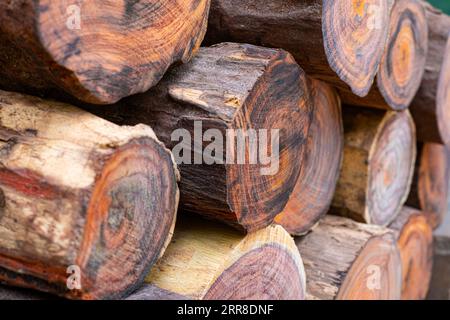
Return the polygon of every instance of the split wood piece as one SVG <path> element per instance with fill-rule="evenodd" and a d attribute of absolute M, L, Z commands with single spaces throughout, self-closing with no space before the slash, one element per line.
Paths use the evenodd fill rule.
<path fill-rule="evenodd" d="M 397 243 L 400 253 L 402 264 L 402 300 L 421 300 L 425 299 L 428 291 L 432 272 L 433 252 L 433 231 L 425 216 L 421 211 L 408 207 L 404 207 L 398 217 L 389 227 L 398 231 L 397 239 Z"/>
<path fill-rule="evenodd" d="M 157 287 L 151 284 L 145 284 L 145 285 L 127 298 L 125 300 L 189 300 L 187 297 L 168 291 Z"/>
<path fill-rule="evenodd" d="M 275 222 L 281 225 L 292 235 L 302 235 L 309 231 L 328 211 L 333 198 L 342 162 L 344 139 L 341 106 L 339 97 L 333 88 L 321 81 L 311 79 L 309 83 L 314 109 L 313 118 L 308 137 L 304 162 L 301 165 L 301 171 L 295 187 L 284 210 L 276 217 Z"/>
<path fill-rule="evenodd" d="M 450 29 L 449 34 L 443 62 L 441 69 L 440 76 L 438 84 L 437 99 L 437 109 L 439 112 L 437 116 L 442 120 L 438 122 L 440 133 L 441 131 L 444 138 L 443 142 L 450 147 Z"/>
<path fill-rule="evenodd" d="M 448 103 L 443 95 L 450 89 L 444 89 L 440 99 L 437 98 L 438 92 L 439 82 L 443 81 L 442 87 L 446 87 L 445 80 L 449 78 L 450 68 L 443 68 L 444 57 L 450 57 L 450 49 L 446 49 L 450 31 L 450 17 L 430 5 L 429 3 L 422 1 L 426 11 L 429 33 L 429 47 L 424 76 L 420 88 L 413 101 L 410 107 L 411 113 L 416 123 L 417 129 L 418 140 L 425 142 L 435 142 L 450 145 L 450 115 Z"/>
<path fill-rule="evenodd" d="M 435 229 L 441 224 L 444 217 L 447 213 L 449 208 L 448 203 L 449 199 L 450 167 L 450 153 L 444 145 L 433 143 L 427 143 L 423 144 L 419 144 L 419 158 L 416 164 L 414 176 L 411 191 L 407 201 L 408 206 L 411 206 L 417 209 L 421 209 L 426 216 L 433 229 Z"/>
<path fill-rule="evenodd" d="M 442 224 L 434 233 L 434 256 L 432 277 L 429 290 L 428 299 L 433 300 L 450 300 L 450 223 L 450 214 L 447 214 Z"/>
<path fill-rule="evenodd" d="M 210 44 L 226 41 L 233 41 L 284 49 L 292 53 L 304 70 L 311 76 L 328 82 L 345 90 L 350 90 L 358 96 L 366 96 L 372 85 L 380 63 L 388 36 L 389 20 L 389 0 L 357 0 L 347 1 L 325 0 L 297 1 L 259 0 L 212 0 L 209 26 L 205 41 Z"/>
<path fill-rule="evenodd" d="M 144 125 L 133 127 L 120 127 L 72 106 L 0 90 L 0 281 L 13 285 L 27 287 L 76 299 L 118 298 L 132 291 L 144 280 L 144 275 L 164 251 L 173 230 L 178 200 L 177 171 L 170 153 L 156 137 L 152 129 Z M 81 281 L 81 290 L 70 290 L 69 282 L 75 286 Z"/>
<path fill-rule="evenodd" d="M 341 96 L 345 103 L 357 106 L 373 107 L 382 109 L 403 110 L 408 108 L 416 94 L 420 86 L 425 69 L 428 47 L 428 24 L 424 7 L 422 5 L 420 0 L 396 0 L 391 13 L 390 28 L 390 35 L 377 76 L 377 80 L 366 98 L 361 98 L 348 92 L 342 91 Z"/>
<path fill-rule="evenodd" d="M 0 1 L 0 87 L 14 91 L 28 91 L 35 94 L 54 94 L 63 91 L 83 101 L 99 104 L 113 103 L 126 96 L 145 91 L 156 84 L 162 77 L 170 65 L 177 61 L 187 62 L 199 47 L 206 31 L 210 0 L 159 1 L 159 2 L 142 0 L 134 1 L 94 1 L 74 2 L 38 0 Z"/>
<path fill-rule="evenodd" d="M 191 63 L 177 67 L 156 87 L 144 94 L 125 99 L 117 105 L 102 109 L 90 108 L 95 113 L 121 124 L 131 124 L 144 123 L 152 126 L 160 139 L 173 151 L 181 170 L 181 206 L 185 210 L 223 221 L 242 230 L 253 231 L 269 225 L 277 214 L 283 210 L 296 183 L 304 156 L 307 137 L 312 115 L 312 105 L 310 101 L 306 76 L 288 52 L 242 44 L 225 43 L 208 48 L 201 48 Z"/>
<path fill-rule="evenodd" d="M 380 226 L 360 224 L 345 218 L 326 215 L 313 231 L 304 237 L 296 238 L 296 244 L 303 259 L 306 273 L 308 299 L 333 300 L 381 300 L 400 299 L 402 281 L 400 256 L 397 246 L 394 232 Z"/>
<path fill-rule="evenodd" d="M 187 215 L 180 218 L 175 230 L 174 236 L 163 257 L 154 267 L 147 278 L 147 282 L 165 290 L 194 299 L 217 300 L 302 300 L 305 296 L 305 274 L 302 260 L 293 240 L 285 230 L 279 225 L 272 225 L 244 236 L 235 230 L 226 226 Z"/>
<path fill-rule="evenodd" d="M 415 127 L 412 118 L 407 110 L 399 112 L 347 107 L 343 108 L 344 138 L 345 142 L 343 163 L 332 205 L 332 213 L 334 213 L 352 218 L 358 221 L 386 226 L 393 221 L 400 211 L 408 196 L 412 179 L 416 157 Z"/>

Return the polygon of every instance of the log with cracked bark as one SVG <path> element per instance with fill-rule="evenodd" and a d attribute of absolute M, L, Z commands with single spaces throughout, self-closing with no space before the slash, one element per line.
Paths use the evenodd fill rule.
<path fill-rule="evenodd" d="M 302 260 L 293 240 L 287 232 L 279 225 L 272 225 L 247 235 L 243 235 L 235 230 L 224 225 L 200 219 L 192 215 L 185 215 L 180 218 L 175 229 L 174 237 L 162 258 L 152 270 L 145 281 L 167 291 L 193 299 L 218 300 L 300 300 L 305 298 L 305 273 Z"/>
<path fill-rule="evenodd" d="M 178 202 L 177 171 L 170 152 L 157 139 L 152 129 L 144 125 L 133 127 L 120 127 L 72 106 L 15 93 L 0 91 L 0 282 L 44 291 L 75 299 L 117 298 L 129 293 L 141 283 L 145 274 L 164 251 L 173 230 Z"/>
<path fill-rule="evenodd" d="M 126 0 L 112 1 L 101 0 L 93 1 L 81 1 L 19 0 L 19 1 L 0 1 L 0 86 L 4 89 L 16 91 L 25 91 L 35 94 L 47 94 L 59 97 L 67 93 L 83 101 L 100 104 L 113 103 L 126 96 L 145 91 L 157 83 L 172 63 L 188 61 L 199 47 L 206 31 L 210 0 L 158 1 L 143 0 L 131 1 Z"/>
<path fill-rule="evenodd" d="M 181 197 L 180 205 L 185 210 L 223 221 L 240 229 L 252 231 L 268 226 L 285 206 L 298 178 L 306 147 L 306 141 L 312 115 L 312 110 L 306 76 L 289 53 L 284 51 L 242 44 L 225 43 L 207 48 L 202 48 L 192 62 L 174 69 L 159 85 L 146 93 L 125 99 L 118 104 L 103 109 L 89 108 L 95 113 L 121 124 L 149 123 L 163 142 L 172 150 L 180 166 L 182 179 L 180 183 Z"/>
<path fill-rule="evenodd" d="M 425 214 L 421 211 L 408 207 L 404 207 L 399 215 L 396 219 L 389 227 L 397 232 L 397 243 L 400 253 L 402 268 L 402 292 L 401 296 L 402 300 L 421 300 L 425 299 L 428 291 L 431 277 L 433 260 L 433 232 Z"/>
<path fill-rule="evenodd" d="M 350 217 L 358 221 L 385 226 L 392 222 L 400 211 L 408 196 L 412 179 L 416 157 L 416 147 L 415 128 L 412 118 L 407 110 L 399 112 L 367 109 L 345 106 L 343 110 L 344 130 L 344 155 L 342 167 L 331 209 L 332 213 Z"/>
<path fill-rule="evenodd" d="M 378 108 L 382 109 L 403 110 L 408 108 L 416 94 L 420 86 L 425 69 L 428 47 L 428 24 L 425 11 L 420 0 L 396 0 L 391 12 L 390 25 L 390 35 L 377 76 L 376 82 L 366 97 L 362 98 L 347 92 L 341 90 L 341 95 L 344 102 L 352 105 Z"/>
<path fill-rule="evenodd" d="M 284 49 L 290 52 L 309 75 L 331 83 L 360 96 L 366 96 L 372 84 L 381 60 L 388 35 L 389 19 L 389 0 L 357 0 L 347 1 L 325 0 L 291 1 L 265 0 L 213 0 L 211 6 L 210 20 L 205 42 L 210 44 L 226 41 L 234 41 Z"/>
<path fill-rule="evenodd" d="M 336 184 L 339 177 L 343 154 L 344 137 L 340 99 L 335 90 L 325 83 L 318 80 L 310 79 L 309 84 L 314 110 L 313 117 L 307 141 L 307 148 L 304 161 L 301 165 L 301 172 L 294 189 L 285 208 L 274 220 L 284 227 L 291 235 L 302 235 L 309 231 L 328 211 L 335 192 Z"/>
<path fill-rule="evenodd" d="M 423 211 L 433 229 L 435 229 L 441 224 L 444 217 L 447 213 L 449 209 L 448 203 L 449 199 L 450 167 L 450 153 L 444 145 L 433 143 L 426 143 L 418 145 L 418 159 L 416 163 L 414 176 L 411 191 L 407 201 L 407 205 Z"/>
<path fill-rule="evenodd" d="M 450 45 L 446 48 L 450 32 L 450 17 L 439 10 L 434 8 L 428 3 L 422 1 L 426 11 L 429 33 L 429 47 L 424 76 L 420 87 L 410 107 L 411 113 L 416 123 L 418 140 L 424 142 L 435 142 L 450 145 L 450 109 L 447 98 L 443 97 L 448 90 L 448 80 L 446 85 L 444 79 L 449 79 L 450 67 L 444 68 L 444 56 L 450 61 Z M 442 80 L 444 88 L 447 84 L 447 89 L 441 89 L 441 97 L 439 101 L 438 97 L 438 88 Z M 450 62 L 445 63 L 448 66 Z"/>
<path fill-rule="evenodd" d="M 307 280 L 307 291 L 308 299 L 331 300 L 387 300 L 400 298 L 402 281 L 400 256 L 396 242 L 395 233 L 386 228 L 373 225 L 360 224 L 345 218 L 329 215 L 323 218 L 316 228 L 307 235 L 296 239 L 296 243 L 304 263 Z"/>

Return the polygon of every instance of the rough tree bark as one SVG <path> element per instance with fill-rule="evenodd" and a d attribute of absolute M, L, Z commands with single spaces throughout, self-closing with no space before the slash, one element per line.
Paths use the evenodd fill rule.
<path fill-rule="evenodd" d="M 346 106 L 343 110 L 344 130 L 344 138 L 345 142 L 343 163 L 332 205 L 332 213 L 350 217 L 358 221 L 385 226 L 392 222 L 400 211 L 408 196 L 412 179 L 416 157 L 415 127 L 412 118 L 407 110 L 401 112 L 372 110 Z"/>
<path fill-rule="evenodd" d="M 419 144 L 419 157 L 416 163 L 414 176 L 411 191 L 407 201 L 407 205 L 421 210 L 427 218 L 430 225 L 435 229 L 442 223 L 444 217 L 448 211 L 450 172 L 450 153 L 444 145 L 433 143 L 426 143 L 424 144 Z"/>
<path fill-rule="evenodd" d="M 386 48 L 377 75 L 377 80 L 367 96 L 362 98 L 347 92 L 341 91 L 342 98 L 345 103 L 357 106 L 373 107 L 382 109 L 403 110 L 408 108 L 416 94 L 420 86 L 425 69 L 428 47 L 428 25 L 425 10 L 420 0 L 396 0 L 391 13 L 390 26 L 390 34 Z"/>
<path fill-rule="evenodd" d="M 309 75 L 331 83 L 346 90 L 350 87 L 354 94 L 365 97 L 371 87 L 380 62 L 388 35 L 389 17 L 389 0 L 344 1 L 328 0 L 289 1 L 265 0 L 214 0 L 211 5 L 210 21 L 206 38 L 206 42 L 210 44 L 226 41 L 234 41 L 284 49 L 290 52 Z"/>
<path fill-rule="evenodd" d="M 304 237 L 296 239 L 296 243 L 304 262 L 307 280 L 307 289 L 308 299 L 333 300 L 378 300 L 399 299 L 401 294 L 401 261 L 394 233 L 388 229 L 373 225 L 360 224 L 344 218 L 333 216 L 325 216 L 316 228 L 310 233 Z"/>
<path fill-rule="evenodd" d="M 120 127 L 72 106 L 14 93 L 0 91 L 0 281 L 8 284 L 32 288 L 76 299 L 95 299 L 120 297 L 135 289 L 143 280 L 143 276 L 163 252 L 173 229 L 178 202 L 177 171 L 170 153 L 156 137 L 152 129 L 144 125 L 133 127 Z M 81 290 L 71 290 L 67 284 L 69 279 L 80 280 Z M 69 271 L 74 273 L 74 278 L 70 277 Z"/>
<path fill-rule="evenodd" d="M 276 217 L 275 221 L 283 226 L 292 235 L 303 235 L 311 229 L 329 209 L 334 195 L 342 163 L 344 139 L 341 106 L 339 97 L 333 88 L 321 81 L 311 79 L 309 83 L 314 110 L 313 117 L 308 137 L 304 162 L 301 165 L 301 172 L 294 189 L 284 210 Z"/>
<path fill-rule="evenodd" d="M 0 86 L 4 89 L 59 96 L 62 91 L 84 101 L 100 104 L 113 103 L 125 96 L 145 91 L 157 83 L 171 64 L 180 61 L 184 62 L 188 61 L 200 45 L 206 31 L 210 0 L 158 1 L 141 0 L 133 1 L 82 1 L 18 0 L 18 1 L 0 1 Z"/>
<path fill-rule="evenodd" d="M 413 101 L 410 107 L 411 112 L 417 127 L 417 135 L 419 141 L 428 142 L 435 142 L 450 145 L 450 116 L 450 112 L 445 109 L 445 103 L 438 105 L 437 94 L 439 84 L 440 72 L 445 73 L 441 78 L 448 78 L 449 68 L 443 69 L 443 58 L 450 56 L 450 50 L 446 50 L 446 46 L 450 31 L 450 17 L 433 7 L 429 3 L 421 1 L 426 10 L 429 33 L 429 47 L 424 76 L 420 88 Z"/>
<path fill-rule="evenodd" d="M 389 227 L 397 231 L 397 242 L 402 263 L 402 292 L 401 296 L 402 300 L 420 300 L 425 299 L 428 291 L 432 272 L 433 252 L 433 232 L 426 217 L 421 211 L 408 207 L 404 207 L 399 215 L 396 219 Z"/>
<path fill-rule="evenodd" d="M 302 261 L 294 242 L 287 232 L 281 226 L 273 225 L 244 236 L 231 228 L 189 216 L 183 216 L 177 224 L 173 239 L 164 256 L 152 270 L 145 281 L 165 290 L 194 299 L 217 300 L 299 300 L 305 298 L 305 275 Z"/>
<path fill-rule="evenodd" d="M 184 210 L 200 214 L 223 221 L 238 228 L 252 231 L 269 225 L 285 206 L 298 178 L 304 155 L 306 141 L 312 115 L 312 108 L 305 74 L 290 55 L 284 51 L 240 44 L 227 43 L 208 48 L 202 48 L 192 62 L 174 69 L 160 84 L 147 93 L 126 99 L 117 105 L 102 109 L 89 108 L 94 112 L 120 124 L 132 124 L 143 123 L 152 125 L 159 137 L 174 153 L 180 166 L 182 178 L 180 183 L 181 197 L 180 203 Z M 279 158 L 277 154 L 277 131 L 279 138 Z M 266 152 L 270 159 L 264 159 Z"/>

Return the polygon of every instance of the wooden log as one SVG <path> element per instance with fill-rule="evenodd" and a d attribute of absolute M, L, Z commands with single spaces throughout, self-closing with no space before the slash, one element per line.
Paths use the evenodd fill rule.
<path fill-rule="evenodd" d="M 171 235 L 178 203 L 177 171 L 170 153 L 156 137 L 152 129 L 144 125 L 133 127 L 120 127 L 74 107 L 60 103 L 0 90 L 0 281 L 13 285 L 27 287 L 76 299 L 118 298 L 134 290 L 143 280 L 143 276 L 163 252 Z"/>
<path fill-rule="evenodd" d="M 416 94 L 420 86 L 425 69 L 428 47 L 428 25 L 425 10 L 420 0 L 395 0 L 391 13 L 389 37 L 387 45 L 381 62 L 376 81 L 369 93 L 365 98 L 361 98 L 355 95 L 345 91 L 341 91 L 341 97 L 346 104 L 392 110 L 404 110 L 408 108 Z"/>
<path fill-rule="evenodd" d="M 345 90 L 350 90 L 358 96 L 366 96 L 372 85 L 381 60 L 388 35 L 389 17 L 389 0 L 346 1 L 324 0 L 297 1 L 257 0 L 214 0 L 211 5 L 209 26 L 205 42 L 211 44 L 226 41 L 233 41 L 284 49 L 291 53 L 308 75 L 328 82 Z"/>
<path fill-rule="evenodd" d="M 442 224 L 434 233 L 434 256 L 432 276 L 429 293 L 427 299 L 434 300 L 450 300 L 450 276 L 449 278 L 450 270 L 450 214 L 447 214 Z"/>
<path fill-rule="evenodd" d="M 450 31 L 450 17 L 436 9 L 426 2 L 422 2 L 426 10 L 429 33 L 429 47 L 424 76 L 420 87 L 410 107 L 411 112 L 417 127 L 417 132 L 418 140 L 424 142 L 434 142 L 446 144 L 450 144 L 450 131 L 448 127 L 450 120 L 450 113 L 444 109 L 440 109 L 445 105 L 437 103 L 437 92 L 439 85 L 439 81 L 441 70 L 444 73 L 443 78 L 448 77 L 449 69 L 443 69 L 443 58 L 450 56 L 450 50 L 446 49 L 446 45 Z"/>
<path fill-rule="evenodd" d="M 128 297 L 127 296 L 126 300 L 189 300 L 187 297 L 165 290 L 157 287 L 151 284 L 145 284 L 144 286 Z"/>
<path fill-rule="evenodd" d="M 344 139 L 341 106 L 339 97 L 333 88 L 321 81 L 311 79 L 309 84 L 314 108 L 313 117 L 308 137 L 304 162 L 301 165 L 301 172 L 294 189 L 284 210 L 276 217 L 275 222 L 283 226 L 292 235 L 302 235 L 309 231 L 329 210 L 334 194 L 342 162 Z"/>
<path fill-rule="evenodd" d="M 304 154 L 306 141 L 312 115 L 312 108 L 305 74 L 287 52 L 242 44 L 226 43 L 208 48 L 202 48 L 192 62 L 174 69 L 160 84 L 147 93 L 126 99 L 117 105 L 102 109 L 90 108 L 93 112 L 121 124 L 132 124 L 143 123 L 152 125 L 159 138 L 173 151 L 181 170 L 181 206 L 185 210 L 223 221 L 240 229 L 252 231 L 269 225 L 286 204 L 298 178 Z"/>
<path fill-rule="evenodd" d="M 401 263 L 394 233 L 388 229 L 373 225 L 360 224 L 345 218 L 327 215 L 321 221 L 313 231 L 304 237 L 296 238 L 296 243 L 304 262 L 307 280 L 308 299 L 333 300 L 378 300 L 399 299 L 401 294 Z"/>
<path fill-rule="evenodd" d="M 59 96 L 60 91 L 68 93 L 81 100 L 98 104 L 113 103 L 126 96 L 145 91 L 157 83 L 172 63 L 180 61 L 185 62 L 189 60 L 200 45 L 206 30 L 210 0 L 156 1 L 143 0 L 133 1 L 78 1 L 20 0 L 18 1 L 1 1 L 0 7 L 0 86 L 4 89 L 15 91 L 28 91 L 35 94 L 50 94 Z"/>
<path fill-rule="evenodd" d="M 360 108 L 354 108 L 345 106 L 343 110 L 344 130 L 344 138 L 345 142 L 343 163 L 331 209 L 332 213 L 334 213 L 352 218 L 358 221 L 385 226 L 392 222 L 400 211 L 408 196 L 414 169 L 416 154 L 415 128 L 411 116 L 407 110 L 400 112 L 389 111 L 385 112 Z"/>
<path fill-rule="evenodd" d="M 389 227 L 397 231 L 397 243 L 400 253 L 402 268 L 402 292 L 401 296 L 402 300 L 421 300 L 425 299 L 428 291 L 431 277 L 433 260 L 433 232 L 426 217 L 421 211 L 408 207 L 404 207 L 400 214 Z"/>
<path fill-rule="evenodd" d="M 437 115 L 441 121 L 438 120 L 439 130 L 442 134 L 444 144 L 450 146 L 450 83 L 450 27 L 449 29 L 449 34 L 443 62 L 440 73 L 440 76 L 438 84 L 437 97 L 437 109 L 439 113 Z"/>
<path fill-rule="evenodd" d="M 437 143 L 425 143 L 418 146 L 420 156 L 416 164 L 414 176 L 411 191 L 407 201 L 407 205 L 417 209 L 421 209 L 424 213 L 433 229 L 436 229 L 442 222 L 449 209 L 448 205 L 449 197 L 450 169 L 450 156 L 449 152 L 445 146 Z"/>
<path fill-rule="evenodd" d="M 305 275 L 302 260 L 293 240 L 285 230 L 279 225 L 272 225 L 244 236 L 232 228 L 190 216 L 182 216 L 177 224 L 173 239 L 162 258 L 152 270 L 145 281 L 162 289 L 194 299 L 215 300 L 300 300 L 305 298 Z"/>

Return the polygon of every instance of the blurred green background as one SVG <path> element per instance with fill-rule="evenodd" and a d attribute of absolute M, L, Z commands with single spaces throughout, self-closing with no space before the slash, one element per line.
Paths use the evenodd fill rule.
<path fill-rule="evenodd" d="M 427 0 L 436 7 L 439 8 L 448 14 L 450 14 L 450 0 Z"/>

